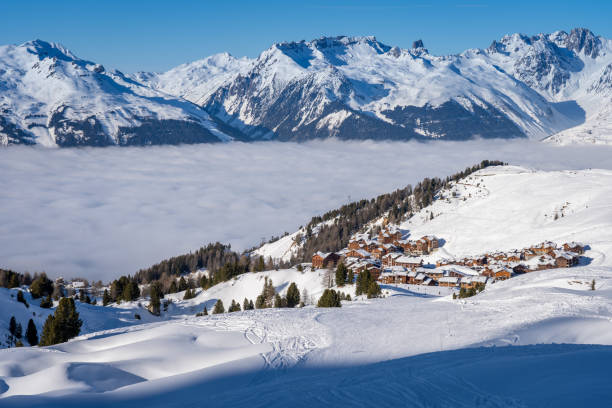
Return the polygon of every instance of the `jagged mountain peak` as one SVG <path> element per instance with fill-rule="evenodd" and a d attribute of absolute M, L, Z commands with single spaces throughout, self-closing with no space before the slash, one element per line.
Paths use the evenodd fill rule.
<path fill-rule="evenodd" d="M 585 95 L 595 98 L 608 94 L 612 41 L 595 35 L 588 29 L 576 28 L 571 30 L 531 36 L 519 33 L 504 36 L 493 42 L 486 50 L 475 48 L 456 55 L 438 56 L 429 54 L 421 39 L 415 40 L 410 48 L 391 47 L 370 36 L 331 36 L 299 41 L 275 43 L 255 58 L 237 58 L 226 52 L 181 65 L 163 73 L 140 73 L 127 75 L 105 70 L 103 66 L 78 59 L 63 46 L 38 40 L 18 46 L 0 47 L 0 66 L 5 62 L 7 82 L 0 85 L 21 92 L 9 70 L 15 68 L 23 72 L 34 70 L 41 81 L 57 81 L 67 98 L 79 94 L 110 97 L 109 92 L 117 96 L 128 90 L 149 98 L 179 98 L 166 109 L 156 107 L 136 110 L 156 116 L 185 117 L 174 109 L 179 105 L 188 107 L 188 117 L 198 117 L 205 122 L 208 113 L 235 138 L 248 139 L 304 140 L 329 137 L 348 138 L 420 139 L 441 138 L 460 140 L 476 137 L 528 137 L 539 139 L 581 123 L 588 114 L 575 100 Z M 65 106 L 60 113 L 75 116 L 70 104 L 55 104 L 56 95 L 37 84 L 27 89 L 30 100 L 46 99 L 42 105 Z M 14 124 L 22 117 L 34 118 L 30 109 L 16 110 L 6 92 L 0 95 L 0 106 Z M 32 133 L 44 124 L 27 119 L 20 126 Z M 82 98 L 82 113 L 92 112 L 93 98 Z M 183 105 L 185 99 L 200 106 Z M 50 57 L 58 60 L 38 61 Z M 135 94 L 127 94 L 123 102 Z"/>
<path fill-rule="evenodd" d="M 259 59 L 268 59 L 273 55 L 279 52 L 294 60 L 295 63 L 304 68 L 308 68 L 317 60 L 324 64 L 341 65 L 346 64 L 347 60 L 364 53 L 381 55 L 386 53 L 393 48 L 380 42 L 373 36 L 335 36 L 331 37 L 322 37 L 309 41 L 287 42 L 275 43 L 267 50 L 262 53 Z"/>
<path fill-rule="evenodd" d="M 41 59 L 48 58 L 54 58 L 68 61 L 79 60 L 73 53 L 60 43 L 50 42 L 38 39 L 29 41 L 22 44 L 18 47 L 26 50 L 30 53 L 36 55 Z"/>
<path fill-rule="evenodd" d="M 503 36 L 499 41 L 494 41 L 488 49 L 490 52 L 500 52 L 504 51 L 509 52 L 517 52 L 526 47 L 532 47 L 541 44 L 555 45 L 558 47 L 565 48 L 576 53 L 581 53 L 592 58 L 596 58 L 602 46 L 602 42 L 600 37 L 596 35 L 590 30 L 586 28 L 574 28 L 568 33 L 562 30 L 556 31 L 551 34 L 545 34 L 541 33 L 536 35 L 530 36 L 521 33 L 517 33 Z"/>
<path fill-rule="evenodd" d="M 345 47 L 353 45 L 366 45 L 381 49 L 386 49 L 387 51 L 390 47 L 381 43 L 377 40 L 375 36 L 352 36 L 340 35 L 338 36 L 324 36 L 308 41 L 307 40 L 282 42 L 273 44 L 273 47 L 276 47 L 280 49 L 290 48 L 297 48 L 304 46 L 321 49 L 340 47 Z"/>
<path fill-rule="evenodd" d="M 518 33 L 505 36 L 485 50 L 474 49 L 452 56 L 432 56 L 425 48 L 422 40 L 415 41 L 410 49 L 386 46 L 374 37 L 324 37 L 310 41 L 277 43 L 262 53 L 244 78 L 220 88 L 207 99 L 202 99 L 202 105 L 220 118 L 225 118 L 248 133 L 289 140 L 301 132 L 300 141 L 312 137 L 344 136 L 350 138 L 382 134 L 387 138 L 418 138 L 422 137 L 469 138 L 468 134 L 477 134 L 482 137 L 525 137 L 541 138 L 551 133 L 575 125 L 584 113 L 577 105 L 559 108 L 554 104 L 568 88 L 571 77 L 584 68 L 583 56 L 564 46 L 576 38 L 576 49 L 589 49 L 591 34 L 576 29 L 573 34 L 556 33 L 554 42 L 547 33 L 530 36 Z M 473 123 L 466 132 L 460 132 L 450 124 L 458 116 Z M 480 126 L 490 122 L 495 128 Z M 503 122 L 495 122 L 494 118 L 504 118 Z"/>
<path fill-rule="evenodd" d="M 601 39 L 588 29 L 584 28 L 573 28 L 571 31 L 566 40 L 566 47 L 578 53 L 580 52 L 584 52 L 584 54 L 593 58 L 596 58 L 601 47 Z"/>

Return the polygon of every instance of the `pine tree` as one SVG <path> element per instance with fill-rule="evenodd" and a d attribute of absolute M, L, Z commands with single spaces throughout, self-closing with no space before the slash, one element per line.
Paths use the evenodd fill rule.
<path fill-rule="evenodd" d="M 354 273 L 352 269 L 348 271 L 348 279 L 347 277 L 348 284 L 353 284 L 354 282 Z"/>
<path fill-rule="evenodd" d="M 225 309 L 223 303 L 221 299 L 219 299 L 216 303 L 215 305 L 212 313 L 215 314 L 220 314 L 225 313 Z"/>
<path fill-rule="evenodd" d="M 249 310 L 254 310 L 255 308 L 254 304 L 252 300 L 250 300 L 249 303 Z"/>
<path fill-rule="evenodd" d="M 276 291 L 274 287 L 273 283 L 271 279 L 267 279 L 266 281 L 267 283 L 264 289 L 264 295 L 269 306 L 272 306 L 272 303 L 276 294 Z"/>
<path fill-rule="evenodd" d="M 341 301 L 339 293 L 332 289 L 325 289 L 317 304 L 317 307 L 341 307 Z"/>
<path fill-rule="evenodd" d="M 28 309 L 29 307 L 29 305 L 25 299 L 22 291 L 20 289 L 17 293 L 17 301 L 24 304 Z"/>
<path fill-rule="evenodd" d="M 207 307 L 205 306 L 203 311 L 203 315 L 206 316 L 208 315 Z"/>
<path fill-rule="evenodd" d="M 128 278 L 128 280 L 123 288 L 120 298 L 126 301 L 132 301 L 138 299 L 140 296 L 140 290 L 137 283 L 134 279 Z"/>
<path fill-rule="evenodd" d="M 209 288 L 209 281 L 207 277 L 203 275 L 200 280 L 200 284 L 201 288 L 205 290 Z"/>
<path fill-rule="evenodd" d="M 38 335 L 36 326 L 31 318 L 28 323 L 28 324 L 25 335 L 27 340 L 31 347 L 32 346 L 36 346 L 38 343 Z"/>
<path fill-rule="evenodd" d="M 183 300 L 188 300 L 194 298 L 196 295 L 194 290 L 190 288 L 185 291 L 185 292 Z"/>
<path fill-rule="evenodd" d="M 593 279 L 591 283 L 591 289 L 593 292 L 596 288 L 595 286 L 596 284 L 595 279 Z"/>
<path fill-rule="evenodd" d="M 41 346 L 56 344 L 55 324 L 55 320 L 53 315 L 49 315 L 44 323 L 42 333 L 39 344 Z"/>
<path fill-rule="evenodd" d="M 256 270 L 257 272 L 261 272 L 265 270 L 265 262 L 263 256 L 260 256 L 257 262 Z"/>
<path fill-rule="evenodd" d="M 73 298 L 62 298 L 53 316 L 49 316 L 43 328 L 43 334 L 39 345 L 46 346 L 65 342 L 79 334 L 82 325 L 82 321 L 79 317 Z"/>
<path fill-rule="evenodd" d="M 30 291 L 33 299 L 37 299 L 43 296 L 52 295 L 54 287 L 53 286 L 53 282 L 47 278 L 47 277 L 44 273 L 34 280 L 30 286 Z"/>
<path fill-rule="evenodd" d="M 48 295 L 47 297 L 41 300 L 40 307 L 43 308 L 50 308 L 53 306 L 53 302 L 51 298 L 51 295 Z"/>
<path fill-rule="evenodd" d="M 17 323 L 16 324 L 16 320 L 14 316 L 11 316 L 9 323 L 9 332 L 11 336 L 15 336 Z"/>
<path fill-rule="evenodd" d="M 251 310 L 250 304 L 251 304 L 248 299 L 246 297 L 243 302 L 243 310 Z"/>
<path fill-rule="evenodd" d="M 182 275 L 179 281 L 178 288 L 178 290 L 179 292 L 184 291 L 188 288 L 187 282 L 186 281 Z"/>
<path fill-rule="evenodd" d="M 159 316 L 161 311 L 161 303 L 160 296 L 161 288 L 158 281 L 157 283 L 152 284 L 150 290 L 150 303 L 149 308 L 150 312 L 154 315 Z"/>
<path fill-rule="evenodd" d="M 15 288 L 19 287 L 19 279 L 17 274 L 15 273 L 16 274 L 12 274 L 9 283 L 8 288 Z"/>
<path fill-rule="evenodd" d="M 228 310 L 228 312 L 233 313 L 231 312 L 236 312 L 241 311 L 240 304 L 234 300 L 232 300 L 230 307 Z"/>
<path fill-rule="evenodd" d="M 276 294 L 274 298 L 274 308 L 281 308 L 282 306 L 282 300 L 280 295 L 278 294 Z"/>
<path fill-rule="evenodd" d="M 343 262 L 340 262 L 337 267 L 335 276 L 336 284 L 339 288 L 340 287 L 344 286 L 348 273 L 347 267 L 345 266 Z"/>
<path fill-rule="evenodd" d="M 368 299 L 373 298 L 379 297 L 381 293 L 381 291 L 380 287 L 376 281 L 372 280 L 371 280 L 368 287 L 367 294 Z"/>
<path fill-rule="evenodd" d="M 20 323 L 17 323 L 15 329 L 15 335 L 14 333 L 15 338 L 20 339 L 21 339 L 23 334 L 22 327 Z"/>
<path fill-rule="evenodd" d="M 288 307 L 292 308 L 298 305 L 300 301 L 300 293 L 298 289 L 296 284 L 293 282 L 289 285 L 286 296 L 287 302 L 287 307 Z"/>
<path fill-rule="evenodd" d="M 267 307 L 264 295 L 258 295 L 257 299 L 256 297 L 255 307 L 258 309 L 262 309 Z"/>
<path fill-rule="evenodd" d="M 103 295 L 103 297 L 102 302 L 103 306 L 107 306 L 112 300 L 110 295 L 107 289 L 105 289 Z"/>
<path fill-rule="evenodd" d="M 369 280 L 367 274 L 369 274 L 369 272 L 365 271 L 363 271 L 358 274 L 356 281 L 356 288 L 355 292 L 358 297 L 360 295 L 367 291 L 367 288 L 369 284 Z"/>
<path fill-rule="evenodd" d="M 177 285 L 175 280 L 173 279 L 170 286 L 168 290 L 168 293 L 176 293 L 178 290 Z"/>

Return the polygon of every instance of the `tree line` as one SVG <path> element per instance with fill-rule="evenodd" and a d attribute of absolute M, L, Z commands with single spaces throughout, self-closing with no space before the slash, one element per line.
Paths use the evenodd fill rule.
<path fill-rule="evenodd" d="M 313 217 L 306 227 L 305 235 L 297 238 L 302 241 L 301 247 L 290 263 L 305 262 L 311 259 L 313 254 L 318 251 L 329 252 L 335 252 L 347 246 L 351 236 L 363 229 L 365 225 L 386 214 L 390 223 L 398 223 L 412 216 L 414 212 L 426 207 L 432 203 L 440 190 L 448 186 L 451 182 L 456 181 L 486 167 L 507 164 L 500 161 L 483 160 L 480 164 L 465 169 L 443 179 L 437 178 L 425 178 L 413 188 L 409 185 L 392 193 L 384 194 L 370 200 L 361 200 L 344 205 L 338 209 L 332 210 L 321 216 Z M 318 233 L 313 233 L 313 229 L 318 226 Z M 333 220 L 333 223 L 327 224 L 322 223 Z"/>

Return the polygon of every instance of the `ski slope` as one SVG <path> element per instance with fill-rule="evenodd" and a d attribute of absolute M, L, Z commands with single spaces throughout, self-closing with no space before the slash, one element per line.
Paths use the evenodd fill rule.
<path fill-rule="evenodd" d="M 583 267 L 535 272 L 490 286 L 481 295 L 463 300 L 426 296 L 391 288 L 393 296 L 381 299 L 345 302 L 341 309 L 267 309 L 201 317 L 190 317 L 111 330 L 85 335 L 64 344 L 45 348 L 8 349 L 0 351 L 0 402 L 3 407 L 84 404 L 95 406 L 126 406 L 132 404 L 158 406 L 198 405 L 204 402 L 211 406 L 235 406 L 260 405 L 267 401 L 276 406 L 289 397 L 284 389 L 291 389 L 294 396 L 304 391 L 305 401 L 329 403 L 345 398 L 368 405 L 382 395 L 384 401 L 400 401 L 418 406 L 430 404 L 470 406 L 476 398 L 484 398 L 483 406 L 507 406 L 509 400 L 519 407 L 528 402 L 551 400 L 554 406 L 570 406 L 565 393 L 555 394 L 555 389 L 582 385 L 590 401 L 600 402 L 611 395 L 612 391 L 602 385 L 611 377 L 607 369 L 611 360 L 610 348 L 555 346 L 493 348 L 489 346 L 565 343 L 612 345 L 612 268 L 587 266 Z M 556 373 L 554 379 L 530 384 L 531 375 L 520 377 L 508 374 L 543 364 L 541 375 Z M 482 375 L 496 368 L 502 376 L 508 370 L 507 383 L 517 385 L 519 393 Z M 340 372 L 346 380 L 347 393 L 334 387 Z M 376 386 L 365 386 L 367 380 L 381 376 L 389 380 L 373 382 Z M 573 372 L 572 376 L 558 371 L 560 366 Z M 596 290 L 590 291 L 590 283 L 595 278 Z M 405 389 L 396 389 L 403 381 L 407 381 Z M 319 393 L 315 395 L 313 384 L 319 384 Z M 273 387 L 283 383 L 282 391 Z M 428 372 L 424 377 L 415 373 Z"/>
<path fill-rule="evenodd" d="M 592 169 L 576 171 L 552 171 L 548 172 L 513 166 L 501 166 L 481 170 L 453 185 L 451 190 L 443 191 L 438 199 L 429 207 L 422 210 L 400 226 L 415 237 L 432 234 L 444 240 L 444 244 L 428 261 L 441 257 L 459 257 L 501 250 L 519 249 L 548 240 L 561 244 L 566 242 L 580 241 L 592 247 L 584 256 L 591 258 L 591 263 L 599 265 L 611 265 L 612 259 L 606 256 L 612 249 L 612 171 Z M 430 221 L 430 212 L 434 213 L 434 219 Z"/>
<path fill-rule="evenodd" d="M 305 266 L 304 271 L 300 272 L 295 268 L 276 270 L 239 275 L 234 279 L 217 285 L 205 291 L 200 288 L 196 289 L 196 298 L 184 300 L 185 291 L 166 295 L 164 299 L 170 302 L 166 311 L 160 316 L 153 316 L 146 308 L 149 302 L 148 298 L 130 302 L 112 303 L 104 308 L 101 304 L 101 299 L 97 299 L 97 305 L 75 302 L 83 324 L 80 334 L 87 334 L 132 326 L 150 322 L 160 322 L 190 317 L 206 309 L 211 313 L 216 302 L 221 299 L 227 311 L 233 299 L 242 305 L 245 298 L 254 302 L 261 292 L 266 278 L 271 280 L 277 292 L 283 297 L 291 283 L 296 283 L 307 305 L 315 303 L 329 284 L 329 275 L 323 270 L 312 270 L 309 266 Z M 12 315 L 22 325 L 24 333 L 29 319 L 32 318 L 37 327 L 39 337 L 47 316 L 53 313 L 54 309 L 46 309 L 38 307 L 42 299 L 33 299 L 26 289 L 10 289 L 0 288 L 0 309 L 4 318 L 0 320 L 0 348 L 6 347 L 5 338 L 8 334 L 9 320 Z M 29 307 L 16 301 L 17 290 L 22 290 Z M 347 285 L 341 291 L 354 296 L 354 285 Z M 196 277 L 201 271 L 194 273 Z"/>
<path fill-rule="evenodd" d="M 606 256 L 612 249 L 612 171 L 595 169 L 564 171 L 544 171 L 516 166 L 497 166 L 481 170 L 452 185 L 451 189 L 443 191 L 432 205 L 418 212 L 399 226 L 413 239 L 428 235 L 434 235 L 444 240 L 443 246 L 431 255 L 424 258 L 427 263 L 440 258 L 471 256 L 501 250 L 521 249 L 549 239 L 560 244 L 573 241 L 580 241 L 592 247 L 586 254 L 596 264 L 612 265 L 612 259 Z M 255 254 L 287 261 L 298 250 L 294 238 L 301 230 L 258 248 Z M 432 211 L 435 219 L 429 219 Z"/>

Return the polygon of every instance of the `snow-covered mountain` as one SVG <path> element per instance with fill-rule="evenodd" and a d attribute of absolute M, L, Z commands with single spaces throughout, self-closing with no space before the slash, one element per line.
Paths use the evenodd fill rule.
<path fill-rule="evenodd" d="M 609 98 L 612 41 L 596 36 L 588 29 L 575 29 L 568 33 L 562 31 L 530 37 L 519 34 L 506 36 L 486 49 L 470 49 L 458 55 L 434 56 L 417 40 L 410 50 L 387 46 L 372 37 L 339 37 L 275 44 L 253 61 L 233 59 L 226 55 L 212 57 L 214 62 L 203 61 L 179 67 L 164 74 L 151 75 L 150 85 L 200 104 L 211 114 L 253 139 L 301 140 L 332 137 L 343 139 L 426 139 L 436 138 L 460 140 L 476 137 L 529 137 L 539 139 L 582 124 L 594 117 Z M 233 67 L 233 75 L 228 74 L 227 67 Z M 212 71 L 210 65 L 221 68 Z"/>
<path fill-rule="evenodd" d="M 37 41 L 0 48 L 0 144 L 37 143 L 52 146 L 97 145 L 135 145 L 209 142 L 230 139 L 300 141 L 318 138 L 410 140 L 530 137 L 560 143 L 583 142 L 610 143 L 612 123 L 612 40 L 597 36 L 587 29 L 578 28 L 568 33 L 561 31 L 529 37 L 521 34 L 507 35 L 486 49 L 470 49 L 458 55 L 436 56 L 429 53 L 419 39 L 410 50 L 388 46 L 371 37 L 326 37 L 310 41 L 276 43 L 254 59 L 239 58 L 223 53 L 177 67 L 165 73 L 138 73 L 129 75 L 107 70 L 101 65 L 79 59 L 60 45 Z"/>
<path fill-rule="evenodd" d="M 37 40 L 17 46 L 12 45 L 0 47 L 0 145 L 15 144 L 41 144 L 47 146 L 76 146 L 141 145 L 212 142 L 230 139 L 227 135 L 220 131 L 206 112 L 196 105 L 145 86 L 118 71 L 108 71 L 102 65 L 80 59 L 60 45 Z"/>
<path fill-rule="evenodd" d="M 247 73 L 254 61 L 245 57 L 238 59 L 227 53 L 219 53 L 198 61 L 181 65 L 163 73 L 138 72 L 132 76 L 141 82 L 146 83 L 151 87 L 169 94 L 175 95 L 197 104 L 204 101 L 222 84 L 233 79 L 238 75 Z"/>

